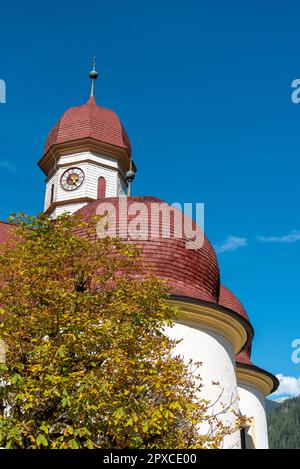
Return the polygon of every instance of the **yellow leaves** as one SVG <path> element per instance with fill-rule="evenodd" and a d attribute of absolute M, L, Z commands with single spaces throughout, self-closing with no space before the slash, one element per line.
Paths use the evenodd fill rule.
<path fill-rule="evenodd" d="M 132 418 L 130 416 L 126 421 L 124 425 L 124 427 L 133 426 L 134 424 L 134 422 Z"/>
<path fill-rule="evenodd" d="M 74 435 L 75 433 L 74 428 L 70 426 L 69 426 L 65 428 L 63 432 L 64 437 L 65 436 Z"/>
<path fill-rule="evenodd" d="M 170 403 L 169 407 L 174 410 L 182 410 L 182 408 L 181 404 L 177 401 Z"/>
<path fill-rule="evenodd" d="M 142 423 L 142 431 L 146 434 L 147 434 L 149 427 L 148 422 L 146 421 Z"/>
<path fill-rule="evenodd" d="M 238 415 L 236 420 L 236 424 L 238 428 L 244 428 L 251 425 L 252 421 L 253 421 L 253 417 L 245 417 L 247 416 Z"/>
<path fill-rule="evenodd" d="M 30 369 L 33 374 L 39 373 L 43 371 L 43 367 L 42 364 L 35 364 L 30 366 Z"/>
<path fill-rule="evenodd" d="M 164 413 L 164 417 L 167 419 L 173 419 L 175 416 L 172 412 L 167 409 Z"/>
<path fill-rule="evenodd" d="M 78 341 L 77 340 L 77 338 L 75 334 L 71 333 L 66 333 L 68 334 L 65 334 L 67 340 L 69 339 L 74 342 Z"/>

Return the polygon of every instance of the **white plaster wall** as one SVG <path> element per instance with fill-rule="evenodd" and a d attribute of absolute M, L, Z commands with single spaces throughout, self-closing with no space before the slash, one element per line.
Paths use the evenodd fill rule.
<path fill-rule="evenodd" d="M 45 210 L 49 207 L 51 195 L 51 187 L 54 183 L 54 201 L 67 201 L 71 199 L 87 197 L 97 200 L 98 184 L 98 180 L 100 176 L 104 177 L 106 181 L 106 197 L 116 197 L 120 195 L 125 195 L 126 187 L 124 176 L 119 167 L 117 160 L 90 152 L 81 152 L 79 153 L 61 156 L 56 163 L 57 169 L 47 182 L 46 187 Z M 60 181 L 63 174 L 66 170 L 73 166 L 60 166 L 58 165 L 70 163 L 76 167 L 81 168 L 85 175 L 84 183 L 77 189 L 73 191 L 65 191 L 61 186 Z M 67 211 L 73 214 L 73 205 L 65 205 L 54 211 L 60 213 Z M 82 160 L 90 160 L 83 163 Z"/>
<path fill-rule="evenodd" d="M 166 334 L 173 339 L 183 339 L 175 348 L 175 353 L 183 357 L 187 363 L 190 359 L 202 362 L 200 370 L 203 387 L 200 395 L 212 403 L 216 402 L 211 411 L 214 414 L 226 410 L 218 417 L 227 425 L 234 425 L 236 417 L 232 411 L 238 412 L 237 382 L 236 381 L 234 351 L 231 343 L 224 337 L 220 334 L 205 328 L 199 328 L 199 325 L 190 323 L 176 323 L 173 328 L 166 328 Z M 233 434 L 225 437 L 223 447 L 227 449 L 230 448 L 240 449 L 240 432 L 237 431 Z M 205 432 L 207 429 L 204 424 L 199 430 Z M 214 385 L 213 382 L 219 382 L 219 385 Z"/>
<path fill-rule="evenodd" d="M 268 449 L 268 436 L 266 412 L 265 401 L 265 397 L 261 391 L 248 384 L 240 382 L 238 384 L 238 391 L 240 400 L 239 403 L 240 412 L 247 417 L 252 417 L 253 420 L 246 433 L 246 447 L 249 449 Z"/>

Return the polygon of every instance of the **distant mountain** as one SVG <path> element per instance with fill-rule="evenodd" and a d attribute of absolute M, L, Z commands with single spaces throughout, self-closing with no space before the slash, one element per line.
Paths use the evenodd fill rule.
<path fill-rule="evenodd" d="M 267 400 L 267 413 L 269 433 L 269 444 L 271 449 L 300 449 L 300 396 L 292 399 L 287 399 L 282 402 L 271 401 Z"/>

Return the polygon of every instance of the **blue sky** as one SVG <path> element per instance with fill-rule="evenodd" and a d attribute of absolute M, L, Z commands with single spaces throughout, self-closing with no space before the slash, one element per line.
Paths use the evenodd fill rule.
<path fill-rule="evenodd" d="M 294 378 L 300 376 L 300 365 L 291 361 L 291 341 L 300 337 L 300 304 L 299 287 L 300 241 L 299 140 L 300 106 L 291 102 L 291 81 L 300 77 L 299 39 L 300 4 L 295 1 L 166 0 L 160 1 L 123 0 L 84 2 L 53 0 L 47 3 L 14 1 L 1 5 L 0 54 L 0 76 L 7 84 L 7 104 L 0 104 L 0 195 L 0 218 L 4 219 L 13 211 L 37 212 L 43 210 L 44 176 L 37 166 L 47 134 L 66 108 L 87 101 L 90 86 L 88 75 L 93 54 L 98 56 L 97 102 L 115 110 L 121 118 L 131 139 L 138 171 L 134 187 L 134 194 L 156 195 L 170 202 L 205 202 L 206 235 L 220 249 L 219 258 L 223 283 L 234 291 L 245 305 L 256 331 L 253 353 L 255 363 L 275 373 Z"/>

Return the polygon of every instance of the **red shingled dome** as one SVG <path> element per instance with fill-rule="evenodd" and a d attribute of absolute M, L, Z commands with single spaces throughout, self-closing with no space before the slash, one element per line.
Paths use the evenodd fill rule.
<path fill-rule="evenodd" d="M 222 306 L 232 310 L 233 311 L 239 314 L 249 321 L 249 318 L 243 306 L 236 296 L 228 289 L 224 286 L 220 284 L 219 304 Z"/>
<path fill-rule="evenodd" d="M 220 305 L 230 309 L 235 312 L 239 314 L 249 321 L 249 318 L 243 306 L 237 297 L 228 289 L 224 285 L 220 285 L 220 289 L 219 302 Z M 254 365 L 253 364 L 250 359 L 251 351 L 251 340 L 253 340 L 249 338 L 246 344 L 238 355 L 236 355 L 235 360 L 238 363 L 250 365 Z"/>
<path fill-rule="evenodd" d="M 5 242 L 10 241 L 13 239 L 13 226 L 10 224 L 6 222 L 0 221 L 0 244 Z"/>
<path fill-rule="evenodd" d="M 114 111 L 104 108 L 96 104 L 94 97 L 91 97 L 88 102 L 84 105 L 69 108 L 53 128 L 49 134 L 45 146 L 44 154 L 46 154 L 51 147 L 56 144 L 64 143 L 85 138 L 91 138 L 126 150 L 131 157 L 131 146 L 130 141 L 120 120 Z"/>
<path fill-rule="evenodd" d="M 251 352 L 251 343 L 248 342 L 244 347 L 241 352 L 237 355 L 236 354 L 235 361 L 238 363 L 249 365 L 253 365 L 253 364 L 250 358 Z"/>
<path fill-rule="evenodd" d="M 216 256 L 212 246 L 205 236 L 203 246 L 198 249 L 186 249 L 186 238 L 179 239 L 162 237 L 161 224 L 160 218 L 160 230 L 157 236 L 131 241 L 138 245 L 142 248 L 142 259 L 151 267 L 154 274 L 163 279 L 171 286 L 171 290 L 174 295 L 190 297 L 210 302 L 217 303 L 218 299 L 219 285 L 219 268 Z M 148 226 L 150 227 L 151 217 L 151 203 L 163 203 L 163 201 L 154 197 L 127 197 L 128 208 L 134 202 L 142 202 L 147 209 Z M 95 216 L 100 200 L 87 204 L 77 212 L 85 219 Z M 116 209 L 117 229 L 117 234 L 119 233 L 118 229 L 125 221 L 120 219 L 119 210 L 119 198 L 107 198 L 103 201 L 106 203 L 111 202 Z M 176 216 L 171 221 L 172 229 L 176 228 L 178 221 Z M 128 215 L 128 221 L 134 219 L 136 214 L 133 216 Z M 186 216 L 180 212 L 181 216 Z"/>

